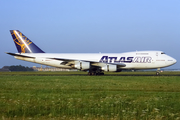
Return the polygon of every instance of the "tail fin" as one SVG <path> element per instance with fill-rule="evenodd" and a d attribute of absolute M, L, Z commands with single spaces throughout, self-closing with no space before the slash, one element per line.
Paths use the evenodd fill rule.
<path fill-rule="evenodd" d="M 19 53 L 44 53 L 44 51 L 43 51 L 30 40 L 18 30 L 10 30 L 10 32 L 14 41 L 15 44 Z"/>

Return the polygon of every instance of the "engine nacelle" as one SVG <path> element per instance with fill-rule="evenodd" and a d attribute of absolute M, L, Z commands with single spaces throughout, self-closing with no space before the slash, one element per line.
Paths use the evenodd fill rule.
<path fill-rule="evenodd" d="M 114 72 L 118 71 L 117 66 L 118 65 L 107 65 L 101 68 L 103 71 L 110 71 Z"/>
<path fill-rule="evenodd" d="M 75 62 L 75 66 L 74 67 L 81 70 L 85 70 L 90 69 L 90 62 L 85 62 L 77 61 L 79 62 Z"/>

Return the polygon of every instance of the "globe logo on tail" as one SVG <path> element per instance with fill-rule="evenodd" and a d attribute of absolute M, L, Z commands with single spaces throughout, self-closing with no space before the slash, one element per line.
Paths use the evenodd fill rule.
<path fill-rule="evenodd" d="M 29 50 L 29 52 L 32 52 L 29 47 L 30 43 L 31 44 L 33 43 L 25 36 L 20 32 L 19 31 L 13 30 L 12 34 L 13 38 L 14 41 L 16 45 L 19 45 L 21 49 L 21 53 L 26 53 L 26 50 Z"/>

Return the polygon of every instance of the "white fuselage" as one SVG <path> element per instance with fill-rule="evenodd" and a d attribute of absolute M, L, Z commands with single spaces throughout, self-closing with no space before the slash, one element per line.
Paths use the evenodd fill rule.
<path fill-rule="evenodd" d="M 98 54 L 92 53 L 88 53 L 70 54 L 64 53 L 59 54 L 51 53 L 21 53 L 21 55 L 29 56 L 26 58 L 18 56 L 15 56 L 16 59 L 24 60 L 27 61 L 41 64 L 56 67 L 62 68 L 66 68 L 70 69 L 75 67 L 74 66 L 62 64 L 64 61 L 68 60 L 69 63 L 71 63 L 71 59 L 73 64 L 74 60 L 79 61 L 87 61 L 92 62 L 90 65 L 103 67 L 106 64 L 116 63 L 114 64 L 122 63 L 126 65 L 126 66 L 120 68 L 123 69 L 148 69 L 161 68 L 165 67 L 170 66 L 176 63 L 176 60 L 173 58 L 165 54 L 161 51 L 136 51 L 136 52 L 116 53 L 96 53 Z M 56 58 L 57 59 L 52 59 L 52 58 Z"/>

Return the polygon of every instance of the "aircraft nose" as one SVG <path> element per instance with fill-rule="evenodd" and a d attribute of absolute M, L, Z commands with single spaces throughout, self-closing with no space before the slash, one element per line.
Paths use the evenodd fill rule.
<path fill-rule="evenodd" d="M 177 60 L 171 57 L 170 58 L 168 61 L 172 64 L 170 65 L 172 65 L 176 63 L 177 61 Z"/>
<path fill-rule="evenodd" d="M 174 65 L 177 61 L 177 60 L 173 58 L 173 63 Z"/>

